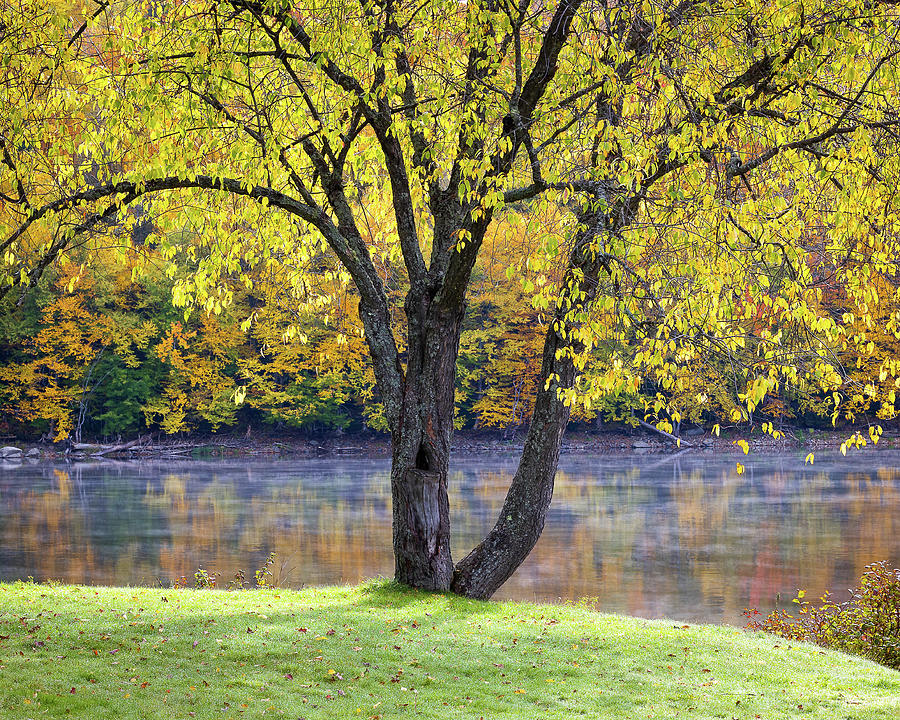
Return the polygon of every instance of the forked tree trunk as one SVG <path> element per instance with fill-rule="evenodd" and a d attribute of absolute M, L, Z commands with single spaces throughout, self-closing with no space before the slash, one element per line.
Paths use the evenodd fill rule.
<path fill-rule="evenodd" d="M 406 585 L 429 590 L 450 590 L 470 598 L 489 599 L 523 562 L 540 538 L 552 496 L 562 438 L 571 413 L 558 392 L 572 387 L 576 374 L 572 353 L 582 349 L 579 343 L 559 330 L 567 325 L 567 311 L 558 310 L 545 337 L 538 391 L 531 423 L 519 464 L 497 522 L 488 535 L 454 569 L 450 551 L 450 525 L 447 478 L 453 426 L 456 364 L 462 318 L 462 300 L 450 303 L 451 311 L 425 294 L 416 299 L 411 292 L 406 305 L 410 345 L 399 423 L 393 434 L 392 488 L 395 565 L 395 578 Z M 568 312 L 584 310 L 592 304 L 604 259 L 590 244 L 601 224 L 593 217 L 576 241 L 564 283 L 575 290 Z"/>

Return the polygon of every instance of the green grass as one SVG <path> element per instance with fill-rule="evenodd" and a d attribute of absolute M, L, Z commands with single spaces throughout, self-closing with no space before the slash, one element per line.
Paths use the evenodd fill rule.
<path fill-rule="evenodd" d="M 900 674 L 861 659 L 723 627 L 639 620 L 570 607 L 481 602 L 404 590 L 381 582 L 359 587 L 229 592 L 133 588 L 103 588 L 16 583 L 0 586 L 0 718 L 199 718 L 456 718 L 496 720 L 503 718 L 819 718 L 831 720 L 900 718 Z"/>

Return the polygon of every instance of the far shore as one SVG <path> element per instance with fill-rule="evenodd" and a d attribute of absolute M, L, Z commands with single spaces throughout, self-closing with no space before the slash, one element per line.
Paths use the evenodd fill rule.
<path fill-rule="evenodd" d="M 390 436 L 371 432 L 349 433 L 283 434 L 267 431 L 254 432 L 252 428 L 244 432 L 227 432 L 170 436 L 155 433 L 127 440 L 115 440 L 47 442 L 0 436 L 0 462 L 155 458 L 184 459 L 238 457 L 327 457 L 332 456 L 391 457 Z M 629 429 L 615 428 L 587 432 L 579 429 L 566 433 L 560 453 L 637 454 L 670 454 L 688 451 L 745 454 L 736 441 L 746 439 L 750 450 L 758 452 L 837 451 L 843 442 L 855 435 L 856 430 L 787 429 L 778 440 L 757 430 L 748 433 L 738 428 L 725 429 L 718 437 L 708 429 L 692 428 L 675 438 L 643 428 Z M 453 453 L 469 455 L 495 454 L 514 455 L 521 450 L 525 432 L 479 431 L 456 431 L 453 442 Z M 878 447 L 900 448 L 900 432 L 892 428 L 885 430 Z M 859 435 L 872 447 L 867 430 L 862 428 Z"/>

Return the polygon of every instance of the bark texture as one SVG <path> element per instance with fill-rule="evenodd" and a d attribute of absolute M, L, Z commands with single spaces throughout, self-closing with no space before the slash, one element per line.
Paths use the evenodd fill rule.
<path fill-rule="evenodd" d="M 456 363 L 463 309 L 454 303 L 449 309 L 439 298 L 432 298 L 427 289 L 413 287 L 408 295 L 406 306 L 409 323 L 409 355 L 399 422 L 393 434 L 392 490 L 393 508 L 393 538 L 395 558 L 395 579 L 407 585 L 428 590 L 449 590 L 453 575 L 453 565 L 450 548 L 450 523 L 447 479 L 453 426 Z"/>
<path fill-rule="evenodd" d="M 453 569 L 449 545 L 449 511 L 446 474 L 412 468 L 392 472 L 394 512 L 395 576 L 397 580 L 411 586 L 431 590 L 445 590 L 449 588 Z"/>

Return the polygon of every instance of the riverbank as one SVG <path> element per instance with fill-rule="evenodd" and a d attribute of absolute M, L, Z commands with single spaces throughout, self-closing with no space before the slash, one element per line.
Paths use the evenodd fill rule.
<path fill-rule="evenodd" d="M 339 456 L 390 457 L 390 436 L 370 432 L 355 434 L 334 433 L 309 436 L 246 432 L 242 434 L 222 433 L 205 435 L 171 436 L 147 435 L 124 442 L 37 443 L 11 438 L 0 440 L 0 461 L 11 462 L 27 460 L 159 458 L 185 459 L 196 458 L 268 456 L 300 457 Z M 568 432 L 563 441 L 561 453 L 665 454 L 687 450 L 744 454 L 735 441 L 746 440 L 753 452 L 773 452 L 803 449 L 810 451 L 836 450 L 853 434 L 853 430 L 793 430 L 777 440 L 758 431 L 748 434 L 735 430 L 725 431 L 718 436 L 698 428 L 683 434 L 679 441 L 639 427 L 632 431 Z M 459 431 L 454 435 L 453 452 L 467 455 L 518 454 L 525 436 L 491 431 Z M 883 447 L 900 448 L 900 434 L 887 431 L 879 444 Z"/>
<path fill-rule="evenodd" d="M 242 717 L 333 718 L 564 718 L 836 718 L 879 720 L 900 715 L 900 674 L 859 658 L 724 627 L 687 625 L 601 614 L 583 608 L 469 601 L 455 596 L 420 593 L 381 582 L 355 587 L 249 591 L 184 590 L 41 585 L 26 583 L 0 585 L 0 716 L 28 718 L 238 718 Z"/>

